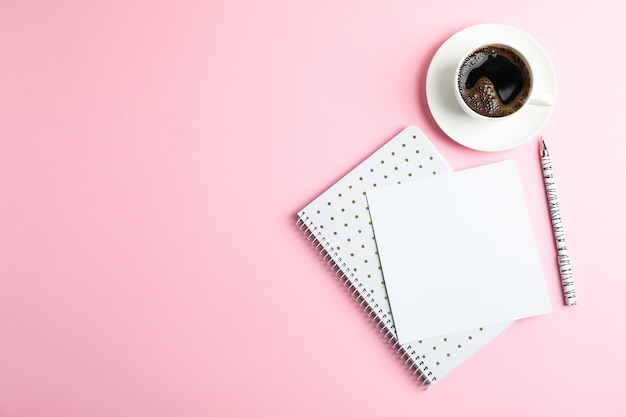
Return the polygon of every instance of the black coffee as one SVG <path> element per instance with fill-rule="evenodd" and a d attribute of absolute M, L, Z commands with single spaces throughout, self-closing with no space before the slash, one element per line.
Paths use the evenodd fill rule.
<path fill-rule="evenodd" d="M 531 74 L 525 60 L 514 50 L 505 46 L 489 45 L 478 49 L 471 53 L 464 61 L 460 67 L 457 81 L 460 94 L 466 104 L 476 113 L 489 117 L 501 117 L 509 115 L 520 109 L 527 100 L 531 90 Z"/>

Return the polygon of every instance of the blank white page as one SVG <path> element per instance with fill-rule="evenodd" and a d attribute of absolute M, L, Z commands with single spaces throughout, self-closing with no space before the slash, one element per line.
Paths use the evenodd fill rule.
<path fill-rule="evenodd" d="M 430 178 L 368 191 L 367 198 L 393 318 L 400 343 L 406 343 L 497 323 L 514 320 L 550 312 L 551 307 L 515 161 L 510 160 Z"/>

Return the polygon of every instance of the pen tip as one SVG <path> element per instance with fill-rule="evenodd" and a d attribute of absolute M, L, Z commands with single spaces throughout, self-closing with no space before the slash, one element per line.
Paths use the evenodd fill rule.
<path fill-rule="evenodd" d="M 547 154 L 547 148 L 544 141 L 542 137 L 540 137 L 540 153 L 543 155 Z"/>

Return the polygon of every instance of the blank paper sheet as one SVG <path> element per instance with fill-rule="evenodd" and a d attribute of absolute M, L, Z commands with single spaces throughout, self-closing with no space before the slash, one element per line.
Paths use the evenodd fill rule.
<path fill-rule="evenodd" d="M 399 342 L 406 343 L 497 323 L 519 319 L 549 312 L 551 308 L 515 160 L 510 160 L 435 177 L 367 191 L 367 197 L 385 283 Z"/>

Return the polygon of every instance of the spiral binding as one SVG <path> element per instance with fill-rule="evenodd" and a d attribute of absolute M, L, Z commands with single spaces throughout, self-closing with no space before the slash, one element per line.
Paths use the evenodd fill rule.
<path fill-rule="evenodd" d="M 372 321 L 389 344 L 393 343 L 392 347 L 400 357 L 405 360 L 404 365 L 408 365 L 408 369 L 413 371 L 413 375 L 417 375 L 417 380 L 421 382 L 421 386 L 429 386 L 437 380 L 424 362 L 420 360 L 417 354 L 410 345 L 402 346 L 398 341 L 393 330 L 389 326 L 394 324 L 390 320 L 382 321 L 380 317 L 383 312 L 377 305 L 372 306 L 369 301 L 370 295 L 361 291 L 362 286 L 354 275 L 326 240 L 308 218 L 303 219 L 299 216 L 295 224 L 314 248 L 338 278 L 355 299 L 359 305 Z"/>

